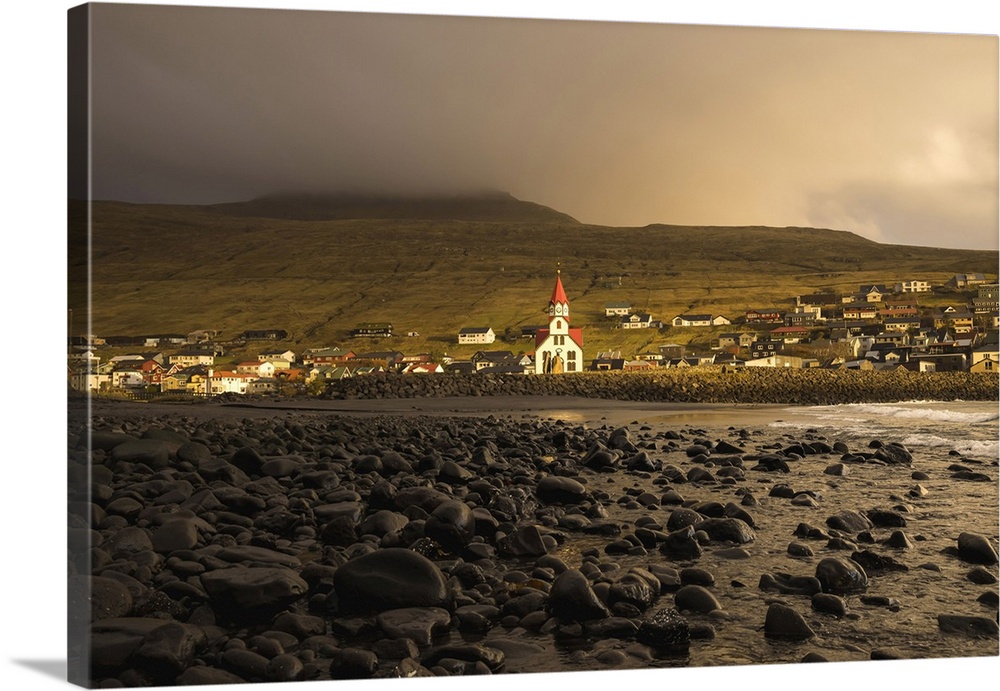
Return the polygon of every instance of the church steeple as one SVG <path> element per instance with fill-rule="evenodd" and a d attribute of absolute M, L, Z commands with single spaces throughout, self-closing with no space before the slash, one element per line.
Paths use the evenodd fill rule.
<path fill-rule="evenodd" d="M 557 269 L 556 281 L 550 301 L 549 308 L 550 323 L 557 317 L 569 322 L 569 303 L 561 281 L 561 270 Z"/>

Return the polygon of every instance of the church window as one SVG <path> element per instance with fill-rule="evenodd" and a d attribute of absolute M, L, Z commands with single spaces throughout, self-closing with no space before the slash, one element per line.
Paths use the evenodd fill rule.
<path fill-rule="evenodd" d="M 561 329 L 562 327 L 561 320 L 558 320 L 558 318 L 555 322 L 555 328 L 557 329 Z"/>
<path fill-rule="evenodd" d="M 570 350 L 568 354 L 568 360 L 575 360 L 576 358 L 577 352 L 574 350 Z"/>
<path fill-rule="evenodd" d="M 567 371 L 571 372 L 575 372 L 576 370 L 576 362 L 574 361 L 569 361 L 567 365 Z"/>

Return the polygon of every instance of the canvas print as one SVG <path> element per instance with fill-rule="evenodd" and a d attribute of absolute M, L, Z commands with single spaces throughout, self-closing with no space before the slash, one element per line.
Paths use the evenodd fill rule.
<path fill-rule="evenodd" d="M 998 351 L 997 36 L 954 35 L 93 3 L 69 10 L 68 521 L 69 677 L 77 685 L 102 688 L 656 669 L 669 685 L 671 668 L 998 656 Z"/>

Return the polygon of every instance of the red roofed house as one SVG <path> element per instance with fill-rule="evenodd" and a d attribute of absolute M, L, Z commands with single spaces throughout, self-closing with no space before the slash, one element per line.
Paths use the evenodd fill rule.
<path fill-rule="evenodd" d="M 535 340 L 535 374 L 552 373 L 575 372 L 583 370 L 582 329 L 569 327 L 569 304 L 561 280 L 560 273 L 557 269 L 556 281 L 549 305 L 549 327 L 537 329 Z"/>

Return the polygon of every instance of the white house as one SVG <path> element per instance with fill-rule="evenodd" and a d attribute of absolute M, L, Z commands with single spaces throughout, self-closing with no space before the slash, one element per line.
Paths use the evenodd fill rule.
<path fill-rule="evenodd" d="M 714 316 L 710 314 L 683 314 L 675 317 L 671 323 L 674 327 L 704 327 L 728 325 L 732 322 L 726 317 L 719 315 Z"/>
<path fill-rule="evenodd" d="M 629 314 L 631 310 L 631 304 L 627 302 L 610 302 L 604 304 L 605 316 L 625 316 Z"/>
<path fill-rule="evenodd" d="M 491 344 L 495 342 L 496 337 L 491 327 L 467 327 L 460 330 L 458 336 L 458 342 L 460 345 L 471 344 Z"/>
<path fill-rule="evenodd" d="M 561 274 L 557 271 L 556 281 L 549 304 L 549 323 L 547 328 L 541 328 L 536 331 L 534 363 L 536 374 L 549 373 L 577 372 L 583 370 L 582 329 L 569 327 L 569 303 L 561 281 Z"/>
<path fill-rule="evenodd" d="M 930 283 L 926 281 L 916 280 L 908 280 L 902 282 L 896 283 L 894 287 L 895 292 L 900 293 L 913 293 L 930 292 L 931 288 Z"/>

